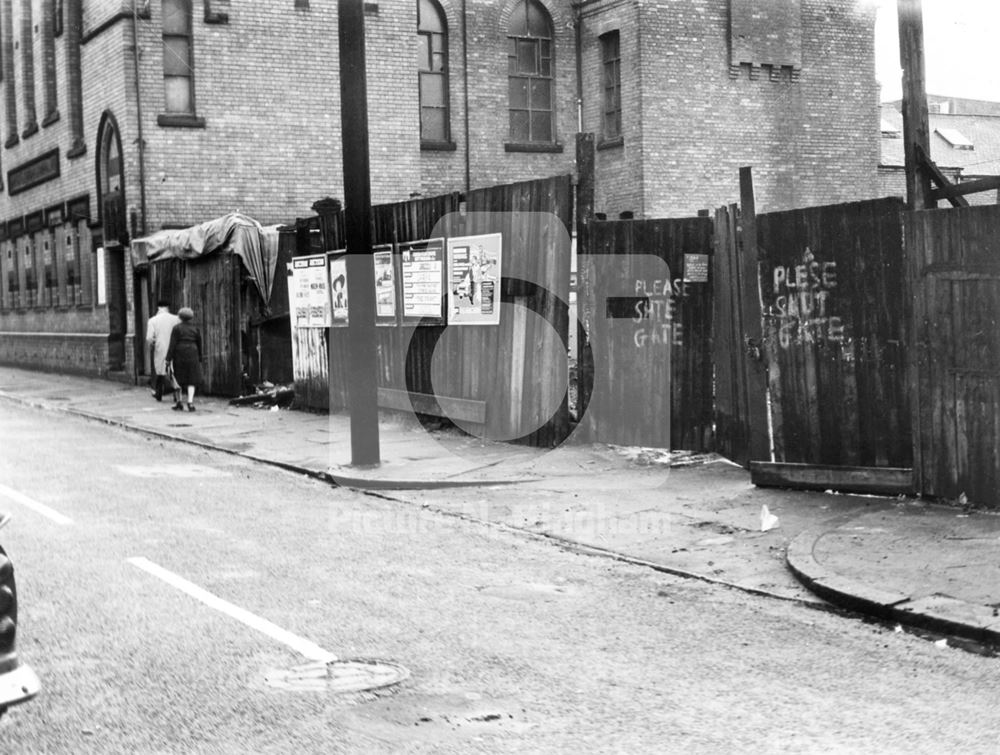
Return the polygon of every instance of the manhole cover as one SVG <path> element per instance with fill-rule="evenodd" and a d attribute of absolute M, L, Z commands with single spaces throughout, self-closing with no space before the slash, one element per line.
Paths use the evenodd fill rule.
<path fill-rule="evenodd" d="M 410 672 L 404 667 L 396 663 L 374 659 L 342 659 L 329 662 L 315 662 L 295 667 L 288 670 L 271 670 L 265 676 L 265 683 L 273 687 L 295 691 L 308 691 L 342 693 L 369 691 L 383 688 L 400 683 L 410 676 Z"/>

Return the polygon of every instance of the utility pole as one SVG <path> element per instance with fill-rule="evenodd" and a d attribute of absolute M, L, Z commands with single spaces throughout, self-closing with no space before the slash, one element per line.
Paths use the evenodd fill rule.
<path fill-rule="evenodd" d="M 902 70 L 902 106 L 904 151 L 908 209 L 915 210 L 935 207 L 936 203 L 931 198 L 931 180 L 927 162 L 930 158 L 929 131 L 925 77 L 922 11 L 922 0 L 897 0 L 900 62 Z"/>
<path fill-rule="evenodd" d="M 377 360 L 375 314 L 375 286 L 372 253 L 372 224 L 363 0 L 339 0 L 338 9 L 341 110 L 347 278 L 348 282 L 348 359 L 348 382 L 352 459 L 353 466 L 373 466 L 380 463 L 377 393 Z"/>

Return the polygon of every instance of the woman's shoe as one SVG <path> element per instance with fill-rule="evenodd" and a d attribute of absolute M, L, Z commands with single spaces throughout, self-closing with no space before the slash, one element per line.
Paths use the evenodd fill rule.
<path fill-rule="evenodd" d="M 193 404 L 189 404 L 188 406 L 188 410 L 189 412 L 193 412 L 195 411 L 195 407 Z"/>
<path fill-rule="evenodd" d="M 179 401 L 178 403 L 176 403 L 172 406 L 172 410 L 177 411 L 183 411 L 184 407 L 183 406 Z"/>

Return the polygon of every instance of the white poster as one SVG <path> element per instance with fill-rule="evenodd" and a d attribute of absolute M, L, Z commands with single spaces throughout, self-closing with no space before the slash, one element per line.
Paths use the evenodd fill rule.
<path fill-rule="evenodd" d="M 393 265 L 393 255 L 391 245 L 384 245 L 373 248 L 373 258 L 375 285 L 376 307 L 376 318 L 394 321 L 396 312 L 396 300 L 395 277 Z"/>
<path fill-rule="evenodd" d="M 294 328 L 321 328 L 330 326 L 330 303 L 327 282 L 325 254 L 294 258 L 288 267 L 291 274 L 288 280 L 291 317 Z"/>
<path fill-rule="evenodd" d="M 97 298 L 97 304 L 102 305 L 106 304 L 107 298 L 105 272 L 105 251 L 103 247 L 96 248 L 96 256 L 97 290 L 96 294 Z"/>
<path fill-rule="evenodd" d="M 502 244 L 502 234 L 489 234 L 476 236 L 450 238 L 447 243 L 448 277 L 448 324 L 457 324 L 494 325 L 499 324 L 500 308 L 500 287 Z"/>
<path fill-rule="evenodd" d="M 444 295 L 443 275 L 444 271 L 444 239 L 431 239 L 400 244 L 402 296 L 403 315 L 407 318 L 433 318 L 438 320 L 442 319 L 442 302 Z"/>
<path fill-rule="evenodd" d="M 333 253 L 341 256 L 331 257 L 329 264 L 329 280 L 332 311 L 332 325 L 347 325 L 348 319 L 347 259 L 343 249 Z"/>

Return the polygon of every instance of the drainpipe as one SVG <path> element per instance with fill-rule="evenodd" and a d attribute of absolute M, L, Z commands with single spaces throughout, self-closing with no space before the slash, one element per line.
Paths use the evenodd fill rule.
<path fill-rule="evenodd" d="M 469 92 L 468 47 L 467 14 L 467 0 L 462 0 L 461 6 L 462 20 L 462 39 L 463 73 L 464 120 L 465 182 L 465 191 L 467 195 L 471 189 L 470 139 Z"/>
<path fill-rule="evenodd" d="M 574 5 L 575 17 L 575 56 L 577 87 L 577 96 L 578 134 L 583 132 L 583 90 L 582 74 L 583 70 L 582 57 L 582 3 Z"/>
<path fill-rule="evenodd" d="M 138 37 L 137 27 L 138 23 L 138 10 L 137 6 L 138 0 L 133 0 L 132 7 L 132 33 L 136 104 L 138 159 L 140 206 L 140 235 L 145 236 L 147 232 L 147 209 L 144 155 L 145 144 L 143 134 L 141 96 Z"/>

